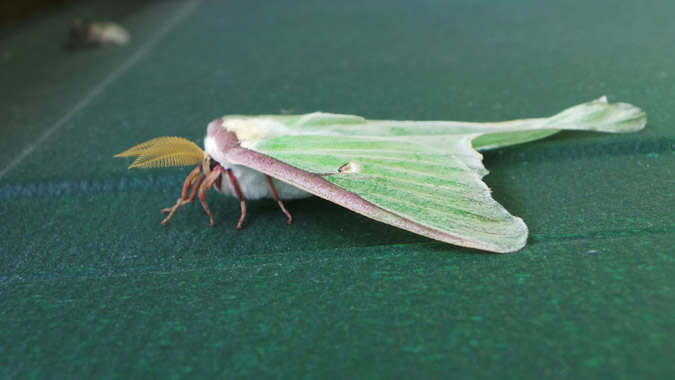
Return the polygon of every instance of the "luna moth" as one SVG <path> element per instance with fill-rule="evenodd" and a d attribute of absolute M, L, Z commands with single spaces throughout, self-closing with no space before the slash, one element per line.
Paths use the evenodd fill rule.
<path fill-rule="evenodd" d="M 178 137 L 162 137 L 145 142 L 120 153 L 115 157 L 137 157 L 129 168 L 147 168 L 196 165 L 185 180 L 181 194 L 174 206 L 163 210 L 168 215 L 161 223 L 166 223 L 178 209 L 198 196 L 213 226 L 213 216 L 205 200 L 205 192 L 212 187 L 226 195 L 235 195 L 240 201 L 242 211 L 236 228 L 240 229 L 246 216 L 246 199 L 274 198 L 290 223 L 292 218 L 282 201 L 316 195 L 368 217 L 430 238 L 456 245 L 500 253 L 517 251 L 526 244 L 528 229 L 523 220 L 512 215 L 491 197 L 490 190 L 481 178 L 488 173 L 482 163 L 482 156 L 478 151 L 541 139 L 562 130 L 582 130 L 624 133 L 643 129 L 647 115 L 637 107 L 624 103 L 610 104 L 603 98 L 569 108 L 551 117 L 487 123 L 443 121 L 401 121 L 367 120 L 359 116 L 316 112 L 302 115 L 227 116 L 214 120 L 208 125 L 203 150 L 191 141 Z"/>

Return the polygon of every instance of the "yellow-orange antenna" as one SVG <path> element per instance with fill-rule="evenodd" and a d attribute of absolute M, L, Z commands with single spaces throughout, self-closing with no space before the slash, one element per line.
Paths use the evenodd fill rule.
<path fill-rule="evenodd" d="M 186 139 L 179 137 L 161 137 L 144 142 L 114 156 L 117 157 L 132 157 L 137 156 L 136 160 L 128 168 L 155 168 L 175 166 L 185 166 L 198 164 L 204 160 L 205 156 L 205 152 L 194 143 Z"/>

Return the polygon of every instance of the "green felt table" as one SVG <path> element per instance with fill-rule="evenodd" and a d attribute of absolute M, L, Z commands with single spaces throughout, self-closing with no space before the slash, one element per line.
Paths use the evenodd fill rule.
<path fill-rule="evenodd" d="M 270 1 L 211 1 L 81 2 L 34 17 L 0 33 L 0 232 L 0 378 L 209 378 L 217 376 L 261 378 L 564 378 L 661 379 L 675 376 L 674 128 L 675 122 L 675 4 L 672 0 L 450 1 Z M 319 110 L 381 119 L 493 121 L 545 116 L 604 95 L 645 109 L 649 125 L 639 133 L 620 135 L 566 132 L 541 141 L 484 153 L 494 197 L 530 227 L 529 242 L 519 253 L 497 255 L 444 244 L 370 220 L 319 198 L 286 202 L 296 221 L 289 226 L 272 200 L 251 201 L 244 230 L 235 231 L 239 202 L 212 192 L 207 197 L 218 226 L 211 228 L 198 203 L 181 209 L 168 226 L 160 226 L 161 208 L 174 204 L 188 168 L 127 171 L 128 160 L 112 159 L 113 154 L 153 137 L 178 134 L 201 144 L 207 122 L 225 114 L 305 113 Z M 63 48 L 67 26 L 77 17 L 121 22 L 132 34 L 131 42 L 123 47 L 71 52 Z"/>

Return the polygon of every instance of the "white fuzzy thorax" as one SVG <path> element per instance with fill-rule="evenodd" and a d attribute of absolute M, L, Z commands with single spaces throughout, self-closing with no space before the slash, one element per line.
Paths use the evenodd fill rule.
<path fill-rule="evenodd" d="M 206 136 L 204 143 L 205 151 L 225 169 L 231 169 L 239 183 L 243 194 L 246 199 L 272 198 L 273 194 L 267 181 L 266 175 L 255 170 L 239 165 L 234 165 L 226 159 L 226 155 L 222 148 L 218 146 L 214 136 Z M 249 148 L 259 140 L 282 136 L 287 133 L 288 128 L 276 120 L 261 118 L 242 118 L 231 118 L 224 121 L 222 127 L 236 134 L 243 148 Z M 279 197 L 284 200 L 310 197 L 310 194 L 284 182 L 273 179 L 274 185 Z M 236 195 L 227 174 L 222 174 L 221 179 L 221 193 L 228 195 Z"/>
<path fill-rule="evenodd" d="M 276 120 L 269 118 L 253 118 L 240 117 L 223 119 L 223 128 L 235 133 L 243 148 L 251 148 L 257 142 L 261 140 L 265 140 L 283 136 L 291 133 L 289 129 L 282 123 Z"/>

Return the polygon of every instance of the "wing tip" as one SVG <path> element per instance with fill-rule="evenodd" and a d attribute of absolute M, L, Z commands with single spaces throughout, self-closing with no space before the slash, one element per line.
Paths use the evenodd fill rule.
<path fill-rule="evenodd" d="M 524 248 L 527 243 L 529 231 L 527 226 L 522 219 L 514 216 L 513 219 L 514 224 L 513 224 L 515 231 L 502 235 L 497 239 L 493 241 L 484 241 L 478 242 L 473 246 L 469 247 L 500 254 L 516 252 Z M 456 242 L 450 243 L 457 244 Z"/>

